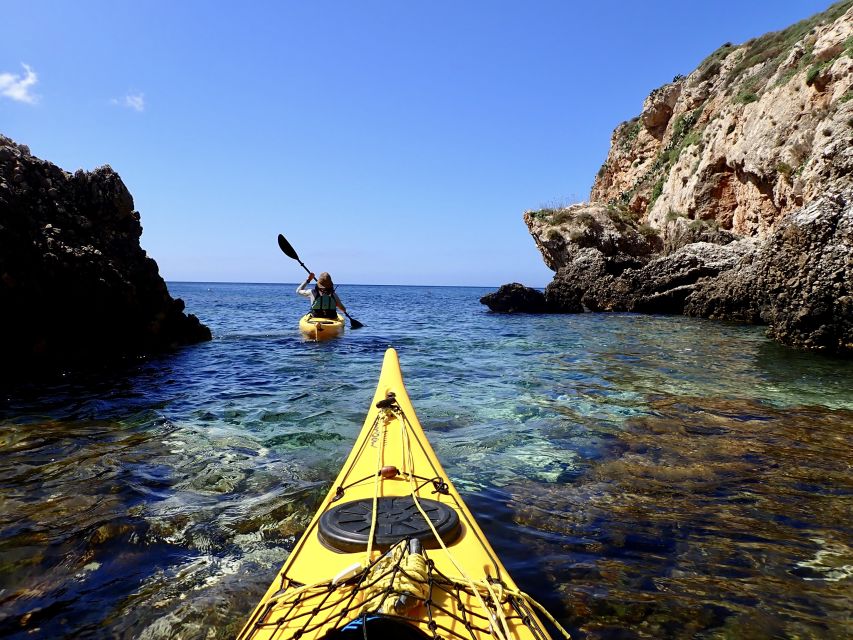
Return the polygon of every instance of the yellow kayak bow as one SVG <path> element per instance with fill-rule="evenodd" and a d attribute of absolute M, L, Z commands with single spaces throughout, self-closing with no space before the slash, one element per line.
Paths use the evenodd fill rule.
<path fill-rule="evenodd" d="M 325 500 L 238 637 L 242 639 L 298 640 L 384 638 L 543 639 L 549 636 L 533 609 L 545 615 L 566 638 L 568 634 L 531 598 L 519 591 L 440 464 L 419 423 L 403 383 L 396 351 L 387 349 L 377 388 L 363 427 L 352 450 Z"/>

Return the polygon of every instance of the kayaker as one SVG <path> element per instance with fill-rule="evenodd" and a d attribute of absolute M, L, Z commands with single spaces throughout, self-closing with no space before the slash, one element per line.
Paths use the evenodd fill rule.
<path fill-rule="evenodd" d="M 311 272 L 306 280 L 297 288 L 296 293 L 308 297 L 311 301 L 311 313 L 313 317 L 330 318 L 334 318 L 337 316 L 336 307 L 346 314 L 346 309 L 335 292 L 333 282 L 331 276 L 326 272 L 322 272 L 317 280 L 317 285 L 310 288 L 306 288 L 311 281 L 315 279 L 315 274 Z"/>

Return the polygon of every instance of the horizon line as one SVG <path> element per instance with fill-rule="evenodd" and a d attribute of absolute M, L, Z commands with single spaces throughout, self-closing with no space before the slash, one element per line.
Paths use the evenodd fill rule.
<path fill-rule="evenodd" d="M 335 287 L 348 286 L 365 286 L 388 287 L 435 287 L 458 288 L 471 288 L 498 289 L 501 285 L 474 285 L 456 284 L 452 285 L 436 284 L 378 284 L 356 283 L 338 283 Z M 199 281 L 185 280 L 163 280 L 168 284 L 231 284 L 254 285 L 281 285 L 294 286 L 300 284 L 300 281 L 288 282 L 258 282 L 236 281 L 223 281 L 203 280 Z M 535 289 L 542 289 L 546 286 L 538 286 L 523 285 Z"/>

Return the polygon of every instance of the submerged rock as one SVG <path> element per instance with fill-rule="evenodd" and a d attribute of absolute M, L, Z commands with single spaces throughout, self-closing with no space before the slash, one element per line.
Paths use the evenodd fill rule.
<path fill-rule="evenodd" d="M 186 316 L 182 299 L 172 299 L 155 263 L 140 246 L 141 224 L 132 197 L 119 176 L 107 165 L 88 172 L 69 173 L 52 164 L 32 156 L 28 148 L 0 135 L 0 329 L 0 350 L 3 354 L 0 375 L 18 375 L 25 369 L 39 370 L 66 366 L 89 365 L 122 357 L 152 353 L 211 339 L 211 331 L 192 314 Z"/>

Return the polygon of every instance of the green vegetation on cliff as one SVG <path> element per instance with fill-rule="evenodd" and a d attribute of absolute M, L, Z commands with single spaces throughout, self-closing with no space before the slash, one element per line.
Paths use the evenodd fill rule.
<path fill-rule="evenodd" d="M 742 86 L 737 89 L 737 101 L 746 103 L 755 101 L 767 87 L 767 83 L 776 73 L 797 43 L 804 42 L 804 50 L 798 61 L 779 78 L 779 83 L 784 84 L 800 72 L 814 63 L 812 48 L 814 43 L 809 41 L 807 36 L 817 27 L 834 22 L 853 6 L 853 0 L 843 0 L 830 6 L 827 10 L 779 31 L 771 32 L 750 40 L 738 47 L 727 42 L 705 59 L 698 67 L 700 81 L 708 80 L 719 73 L 724 59 L 736 51 L 743 50 L 741 57 L 732 68 L 725 78 L 725 86 L 732 92 L 747 71 L 761 65 L 761 69 L 749 77 L 748 86 Z"/>

